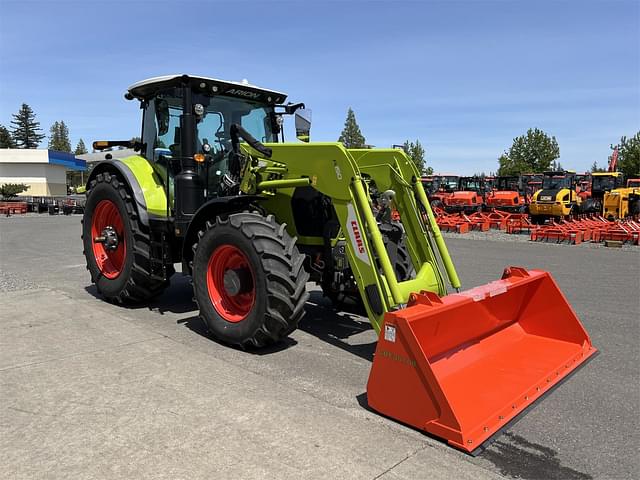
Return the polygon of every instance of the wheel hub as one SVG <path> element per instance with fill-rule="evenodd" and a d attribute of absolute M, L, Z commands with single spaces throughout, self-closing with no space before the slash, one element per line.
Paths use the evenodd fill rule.
<path fill-rule="evenodd" d="M 118 235 L 114 227 L 109 225 L 102 230 L 101 235 L 94 238 L 94 243 L 101 243 L 107 251 L 114 251 L 117 249 L 119 241 L 118 239 Z"/>
<path fill-rule="evenodd" d="M 229 269 L 224 272 L 223 281 L 224 289 L 229 296 L 235 296 L 240 294 L 249 292 L 252 287 L 252 280 L 251 273 L 245 268 L 239 268 L 237 269 Z"/>

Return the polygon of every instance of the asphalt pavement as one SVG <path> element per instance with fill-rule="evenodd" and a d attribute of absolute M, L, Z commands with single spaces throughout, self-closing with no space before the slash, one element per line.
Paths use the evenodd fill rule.
<path fill-rule="evenodd" d="M 304 321 L 285 343 L 254 354 L 225 346 L 209 338 L 197 316 L 188 278 L 176 273 L 167 292 L 148 305 L 131 308 L 112 305 L 99 299 L 86 271 L 80 239 L 80 216 L 38 216 L 0 218 L 0 467 L 3 478 L 309 478 L 418 479 L 551 478 L 574 479 L 605 478 L 640 478 L 640 381 L 640 248 L 616 249 L 544 244 L 448 236 L 447 243 L 466 289 L 497 279 L 507 264 L 550 270 L 602 353 L 534 407 L 478 457 L 467 456 L 430 437 L 366 409 L 366 382 L 377 338 L 366 319 L 352 313 L 335 312 L 314 285 Z"/>

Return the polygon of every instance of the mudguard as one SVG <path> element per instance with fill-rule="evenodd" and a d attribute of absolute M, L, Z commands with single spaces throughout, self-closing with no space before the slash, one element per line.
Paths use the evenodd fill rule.
<path fill-rule="evenodd" d="M 87 191 L 92 180 L 100 173 L 109 172 L 119 174 L 129 187 L 131 193 L 135 200 L 140 220 L 145 226 L 149 226 L 149 218 L 167 218 L 167 201 L 165 187 L 150 162 L 143 157 L 138 155 L 119 159 L 110 159 L 99 162 L 93 169 L 87 181 Z"/>

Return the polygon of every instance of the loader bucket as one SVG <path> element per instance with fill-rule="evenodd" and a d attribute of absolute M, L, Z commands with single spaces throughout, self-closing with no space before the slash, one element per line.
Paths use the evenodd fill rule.
<path fill-rule="evenodd" d="M 471 453 L 480 449 L 496 433 L 596 352 L 584 328 L 549 273 L 512 267 L 506 269 L 502 279 L 477 288 L 442 297 L 430 292 L 412 294 L 407 308 L 385 314 L 367 387 L 368 405 L 382 414 L 446 440 L 450 445 Z"/>

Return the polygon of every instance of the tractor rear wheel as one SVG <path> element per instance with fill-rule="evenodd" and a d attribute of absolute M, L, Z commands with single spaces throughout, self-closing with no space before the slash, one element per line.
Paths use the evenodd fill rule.
<path fill-rule="evenodd" d="M 230 215 L 226 218 L 217 218 L 215 223 L 207 222 L 206 229 L 198 233 L 198 242 L 193 245 L 193 287 L 201 318 L 213 336 L 223 342 L 244 347 L 261 347 L 278 342 L 294 330 L 304 315 L 304 308 L 308 295 L 305 288 L 309 275 L 303 268 L 304 258 L 295 245 L 295 240 L 285 231 L 285 225 L 277 223 L 273 215 L 265 217 L 257 213 L 244 212 Z"/>
<path fill-rule="evenodd" d="M 151 242 L 148 228 L 139 221 L 133 200 L 124 183 L 115 175 L 106 172 L 97 175 L 90 183 L 82 222 L 82 235 L 84 251 L 87 267 L 98 290 L 107 300 L 120 303 L 127 302 L 138 302 L 150 299 L 162 292 L 169 282 L 151 277 L 151 267 L 150 260 Z M 167 278 L 173 273 L 173 265 L 167 265 Z"/>

